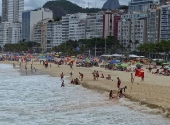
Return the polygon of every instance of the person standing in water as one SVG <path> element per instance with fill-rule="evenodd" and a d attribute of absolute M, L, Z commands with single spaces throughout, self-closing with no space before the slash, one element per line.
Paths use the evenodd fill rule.
<path fill-rule="evenodd" d="M 27 65 L 25 65 L 26 75 L 27 73 Z"/>
<path fill-rule="evenodd" d="M 65 87 L 64 80 L 62 80 L 62 82 L 61 87 Z"/>

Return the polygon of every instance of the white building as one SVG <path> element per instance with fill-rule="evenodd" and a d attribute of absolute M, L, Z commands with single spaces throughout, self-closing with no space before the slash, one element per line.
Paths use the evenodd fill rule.
<path fill-rule="evenodd" d="M 67 16 L 62 16 L 62 41 L 63 43 L 69 40 L 69 20 L 70 14 L 65 15 Z"/>
<path fill-rule="evenodd" d="M 23 12 L 22 15 L 22 39 L 25 39 L 27 41 L 33 41 L 33 29 L 34 25 L 38 23 L 38 22 L 47 18 L 48 18 L 52 19 L 53 18 L 53 14 L 51 10 L 43 8 L 39 8 L 39 9 L 28 11 Z"/>
<path fill-rule="evenodd" d="M 3 46 L 8 43 L 13 43 L 11 44 L 18 43 L 21 39 L 21 23 L 16 23 L 6 22 L 2 22 L 0 25 L 0 46 Z"/>
<path fill-rule="evenodd" d="M 33 32 L 33 41 L 39 43 L 40 43 L 42 51 L 43 52 L 45 52 L 47 49 L 47 23 L 53 19 L 47 18 L 45 19 L 38 22 L 38 23 L 34 25 Z"/>
<path fill-rule="evenodd" d="M 7 22 L 5 21 L 10 22 L 21 22 L 22 20 L 22 13 L 24 10 L 24 0 L 2 0 L 2 21 L 0 22 Z"/>
<path fill-rule="evenodd" d="M 22 38 L 21 37 L 22 33 L 21 35 L 21 28 L 22 24 L 20 23 L 12 23 L 11 28 L 11 43 L 14 44 L 19 42 L 19 40 L 20 42 Z"/>
<path fill-rule="evenodd" d="M 160 40 L 170 40 L 170 5 L 163 5 L 165 6 L 161 6 L 160 19 Z"/>
<path fill-rule="evenodd" d="M 0 45 L 1 47 L 8 43 L 10 43 L 11 38 L 11 34 L 10 30 L 11 32 L 10 28 L 11 24 L 10 22 L 2 22 L 0 25 Z"/>
<path fill-rule="evenodd" d="M 121 16 L 122 20 L 121 19 L 118 23 L 118 39 L 120 42 L 124 47 L 128 47 L 129 44 L 130 46 L 130 50 L 133 51 L 135 50 L 137 45 L 139 44 L 143 44 L 143 43 L 147 42 L 147 14 L 145 13 L 139 13 L 134 14 L 126 14 Z M 138 44 L 135 43 L 139 42 L 138 43 Z M 132 43 L 129 42 L 131 41 Z"/>
<path fill-rule="evenodd" d="M 135 12 L 139 12 L 137 13 L 143 12 L 141 13 L 146 12 L 153 7 L 156 3 L 155 4 L 154 0 L 131 0 L 128 5 L 129 9 L 128 10 L 130 14 L 131 12 L 131 14 Z"/>
<path fill-rule="evenodd" d="M 125 47 L 128 47 L 129 43 L 129 40 L 131 40 L 131 31 L 130 33 L 131 29 L 131 24 L 130 20 L 121 19 L 123 20 L 119 20 L 118 23 L 118 39 L 120 43 L 121 44 Z"/>
<path fill-rule="evenodd" d="M 69 40 L 74 40 L 85 39 L 85 30 L 86 20 L 87 14 L 83 13 L 75 13 L 77 14 L 73 14 L 69 16 Z"/>
<path fill-rule="evenodd" d="M 51 22 L 53 21 L 47 23 L 47 42 L 48 44 L 49 42 L 49 46 L 47 43 L 47 49 L 49 47 L 52 47 L 50 48 L 60 45 L 62 42 L 62 22 L 60 21 Z"/>
<path fill-rule="evenodd" d="M 97 12 L 99 13 L 95 13 L 87 14 L 86 31 L 86 37 L 87 39 L 94 38 L 102 38 L 103 36 L 103 16 L 104 12 Z"/>
<path fill-rule="evenodd" d="M 38 23 L 34 25 L 34 39 L 32 39 L 36 42 L 41 44 L 41 48 L 43 52 L 48 51 L 46 50 L 51 50 L 52 48 L 61 44 L 62 42 L 62 23 L 59 21 L 54 22 L 53 19 L 50 19 L 48 18 L 43 20 L 38 22 Z"/>
<path fill-rule="evenodd" d="M 154 8 L 156 9 L 149 10 L 148 15 L 147 27 L 148 35 L 147 33 L 148 37 L 147 35 L 148 39 L 148 42 L 154 43 L 159 42 L 159 40 L 160 34 L 159 36 L 160 32 L 160 9 L 158 8 Z"/>

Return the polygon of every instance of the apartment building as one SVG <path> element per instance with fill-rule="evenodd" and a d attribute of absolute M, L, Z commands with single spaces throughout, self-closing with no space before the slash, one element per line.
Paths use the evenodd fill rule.
<path fill-rule="evenodd" d="M 74 40 L 85 39 L 85 35 L 86 21 L 87 14 L 83 13 L 75 13 L 77 14 L 73 14 L 69 16 L 69 38 L 67 39 L 71 40 Z"/>
<path fill-rule="evenodd" d="M 62 43 L 63 43 L 69 40 L 69 16 L 72 14 L 67 14 L 66 16 L 62 16 Z"/>
<path fill-rule="evenodd" d="M 17 43 L 22 40 L 22 35 L 21 28 L 22 24 L 20 23 L 12 23 L 11 28 L 11 44 L 13 44 Z"/>
<path fill-rule="evenodd" d="M 22 39 L 25 39 L 27 41 L 33 41 L 33 33 L 34 25 L 38 23 L 38 22 L 47 18 L 48 18 L 52 19 L 53 17 L 53 12 L 51 10 L 43 8 L 39 8 L 39 9 L 28 11 L 24 11 L 22 14 Z"/>
<path fill-rule="evenodd" d="M 116 39 L 118 36 L 118 21 L 121 20 L 121 15 L 126 13 L 125 10 L 117 10 L 113 11 L 106 11 L 103 16 L 103 38 L 106 38 L 108 36 L 114 36 Z"/>
<path fill-rule="evenodd" d="M 153 0 L 131 0 L 128 5 L 129 9 L 128 8 L 128 13 L 133 14 L 135 12 L 142 13 L 146 12 L 150 9 L 156 4 L 158 4 Z"/>
<path fill-rule="evenodd" d="M 5 44 L 12 43 L 12 44 L 14 43 L 18 43 L 21 39 L 21 23 L 4 22 L 3 22 L 1 23 L 0 24 L 0 46 L 4 46 Z"/>
<path fill-rule="evenodd" d="M 121 16 L 121 20 L 118 23 L 118 39 L 120 42 L 124 47 L 128 47 L 129 44 L 130 46 L 130 50 L 133 51 L 135 50 L 137 45 L 136 46 L 136 42 L 138 42 L 138 44 L 144 44 L 142 43 L 147 42 L 147 13 L 137 13 L 135 14 L 125 14 Z M 132 44 L 129 43 L 129 41 L 132 41 Z"/>
<path fill-rule="evenodd" d="M 17 22 L 17 23 L 22 21 L 22 13 L 24 10 L 24 0 L 2 0 L 2 21 L 0 22 Z"/>
<path fill-rule="evenodd" d="M 41 44 L 42 53 L 43 52 L 47 51 L 47 23 L 53 19 L 47 18 L 45 19 L 38 22 L 38 23 L 34 25 L 33 32 L 33 41 Z"/>
<path fill-rule="evenodd" d="M 50 47 L 52 48 L 61 44 L 62 42 L 62 22 L 60 21 L 49 21 L 47 24 L 47 48 L 51 48 Z"/>
<path fill-rule="evenodd" d="M 99 13 L 95 13 L 87 14 L 86 25 L 86 37 L 87 39 L 94 38 L 102 38 L 103 36 L 103 16 L 104 12 L 97 12 Z"/>
<path fill-rule="evenodd" d="M 147 33 L 148 40 L 146 41 L 153 43 L 159 42 L 160 36 L 159 37 L 160 31 L 160 8 L 155 8 L 148 11 L 147 29 L 147 30 L 148 35 Z"/>
<path fill-rule="evenodd" d="M 165 6 L 161 6 L 160 19 L 160 40 L 170 40 L 170 5 L 163 5 Z"/>

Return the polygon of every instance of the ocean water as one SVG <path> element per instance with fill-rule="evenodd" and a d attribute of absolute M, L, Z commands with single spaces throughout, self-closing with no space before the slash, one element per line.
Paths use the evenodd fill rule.
<path fill-rule="evenodd" d="M 153 110 L 136 105 L 128 101 L 123 99 L 117 100 L 109 100 L 107 94 L 101 94 L 91 90 L 86 89 L 81 86 L 77 86 L 71 85 L 65 80 L 65 88 L 60 88 L 61 82 L 60 78 L 51 77 L 47 75 L 41 75 L 21 76 L 19 72 L 10 65 L 1 64 L 0 67 L 0 125 L 170 125 L 170 120 L 160 115 L 158 111 Z"/>

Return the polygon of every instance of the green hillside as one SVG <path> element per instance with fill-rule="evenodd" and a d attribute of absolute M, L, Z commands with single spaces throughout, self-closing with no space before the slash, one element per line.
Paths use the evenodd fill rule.
<path fill-rule="evenodd" d="M 63 16 L 63 15 L 76 13 L 80 12 L 81 13 L 94 13 L 102 10 L 103 9 L 95 8 L 83 8 L 79 6 L 78 5 L 66 0 L 57 0 L 53 1 L 49 1 L 47 2 L 43 5 L 44 8 L 48 8 L 53 11 L 53 16 L 54 18 Z"/>

